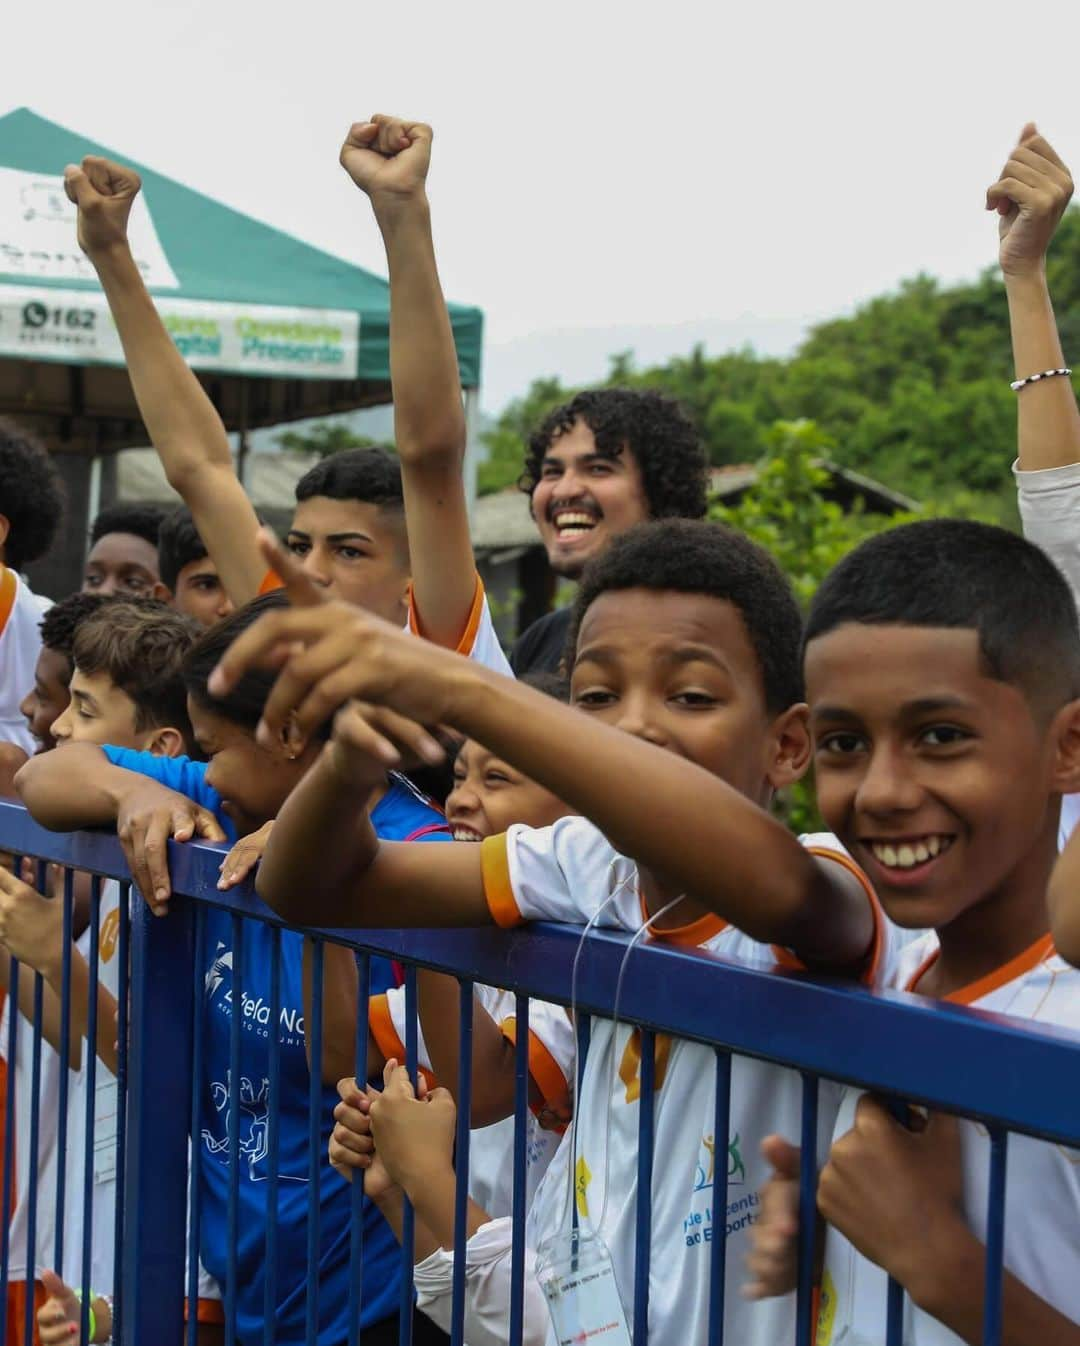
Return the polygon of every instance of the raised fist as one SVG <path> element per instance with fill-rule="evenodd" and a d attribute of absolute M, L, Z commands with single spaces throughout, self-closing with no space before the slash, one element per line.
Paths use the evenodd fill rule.
<path fill-rule="evenodd" d="M 368 121 L 354 124 L 350 129 L 339 156 L 340 162 L 355 183 L 371 197 L 373 202 L 401 200 L 423 195 L 430 160 L 432 129 L 425 124 L 377 114 Z"/>
<path fill-rule="evenodd" d="M 1073 183 L 1067 168 L 1033 123 L 1027 123 L 997 182 L 987 190 L 986 209 L 996 209 L 999 215 L 1000 265 L 1005 276 L 1020 276 L 1036 272 L 1042 267 L 1049 243 L 1073 193 Z"/>
<path fill-rule="evenodd" d="M 126 244 L 128 219 L 133 202 L 141 187 L 141 178 L 132 170 L 98 156 L 88 156 L 83 159 L 81 167 L 70 165 L 65 169 L 64 180 L 67 196 L 78 207 L 78 241 L 81 248 L 91 257 L 117 244 Z"/>

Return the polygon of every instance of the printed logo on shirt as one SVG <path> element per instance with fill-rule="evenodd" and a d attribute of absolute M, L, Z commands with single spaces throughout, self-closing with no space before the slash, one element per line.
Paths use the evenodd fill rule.
<path fill-rule="evenodd" d="M 835 1286 L 831 1273 L 826 1268 L 821 1282 L 817 1323 L 815 1340 L 816 1346 L 830 1346 L 832 1341 L 836 1314 L 836 1293 Z"/>
<path fill-rule="evenodd" d="M 696 1208 L 692 1199 L 701 1193 L 711 1193 L 716 1172 L 716 1147 L 714 1133 L 702 1136 L 692 1195 L 691 1207 L 682 1224 L 687 1248 L 711 1243 L 714 1233 L 714 1222 L 711 1204 Z M 756 1191 L 732 1194 L 731 1188 L 743 1187 L 747 1180 L 745 1166 L 741 1153 L 739 1132 L 734 1134 L 727 1145 L 726 1158 L 729 1200 L 723 1213 L 725 1237 L 730 1237 L 748 1229 L 758 1219 L 760 1199 Z"/>
<path fill-rule="evenodd" d="M 219 1011 L 231 1017 L 233 1008 L 233 990 L 232 985 L 233 953 L 219 940 L 215 958 L 204 980 L 206 1000 L 215 1003 Z M 269 1037 L 270 1004 L 264 998 L 251 996 L 241 988 L 241 1011 L 244 1031 L 256 1031 L 260 1037 Z M 284 1046 L 303 1045 L 305 1028 L 304 1015 L 299 1007 L 282 1005 L 279 1018 L 279 1042 Z M 223 997 L 217 996 L 228 977 L 230 984 Z"/>
<path fill-rule="evenodd" d="M 119 908 L 113 908 L 107 914 L 101 925 L 99 936 L 99 956 L 102 962 L 107 963 L 111 961 L 116 952 L 119 932 L 120 917 Z"/>
<path fill-rule="evenodd" d="M 257 1170 L 268 1156 L 269 1116 L 269 1080 L 263 1077 L 257 1089 L 252 1079 L 240 1076 L 238 1142 L 240 1162 L 248 1167 L 248 1181 L 265 1181 L 269 1174 Z M 225 1165 L 229 1164 L 229 1134 L 231 1123 L 230 1107 L 232 1099 L 231 1074 L 227 1074 L 226 1082 L 213 1082 L 209 1090 L 217 1114 L 219 1134 L 215 1135 L 210 1128 L 202 1128 L 201 1135 L 207 1152 Z M 307 1176 L 289 1174 L 279 1170 L 279 1181 L 308 1182 Z"/>
<path fill-rule="evenodd" d="M 702 1137 L 701 1146 L 693 1191 L 698 1192 L 712 1187 L 715 1175 L 715 1141 L 713 1133 Z M 729 1185 L 745 1183 L 746 1173 L 740 1150 L 740 1138 L 737 1132 L 729 1142 L 727 1152 L 727 1175 Z"/>
<path fill-rule="evenodd" d="M 589 1211 L 587 1190 L 592 1178 L 592 1173 L 583 1155 L 578 1158 L 575 1170 L 575 1199 L 579 1217 L 588 1219 Z"/>

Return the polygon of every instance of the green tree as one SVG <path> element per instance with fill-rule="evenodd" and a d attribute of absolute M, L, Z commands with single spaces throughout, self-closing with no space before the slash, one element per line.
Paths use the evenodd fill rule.
<path fill-rule="evenodd" d="M 327 421 L 318 423 L 304 431 L 286 431 L 276 436 L 276 443 L 287 451 L 307 455 L 314 454 L 323 459 L 348 449 L 374 447 L 379 442 L 369 437 L 357 434 L 340 421 Z M 387 444 L 382 447 L 393 447 Z"/>

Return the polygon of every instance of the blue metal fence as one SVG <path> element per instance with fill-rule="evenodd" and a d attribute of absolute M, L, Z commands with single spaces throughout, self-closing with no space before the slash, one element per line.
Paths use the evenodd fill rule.
<path fill-rule="evenodd" d="M 877 993 L 788 972 L 766 973 L 696 951 L 655 945 L 635 949 L 635 976 L 626 978 L 618 998 L 620 1020 L 642 1029 L 637 1268 L 632 1296 L 635 1346 L 647 1341 L 653 1117 L 652 1034 L 661 1032 L 711 1045 L 716 1053 L 715 1135 L 728 1135 L 732 1054 L 744 1054 L 792 1067 L 803 1075 L 803 1152 L 814 1152 L 819 1077 L 855 1084 L 895 1098 L 983 1121 L 992 1137 L 984 1342 L 999 1343 L 1006 1145 L 1010 1130 L 1080 1146 L 1080 1038 L 1062 1031 L 896 993 Z M 196 1267 L 187 1265 L 186 1246 L 200 1243 L 200 1145 L 187 1143 L 199 1134 L 198 1081 L 204 1044 L 195 1029 L 203 983 L 202 924 L 208 904 L 233 912 L 234 978 L 248 921 L 282 924 L 247 888 L 218 892 L 219 848 L 170 844 L 175 901 L 168 919 L 152 919 L 142 903 L 120 903 L 119 956 L 115 1339 L 125 1346 L 177 1346 L 196 1337 L 195 1317 L 184 1330 L 184 1301 L 197 1299 Z M 520 931 L 317 931 L 316 940 L 344 944 L 359 953 L 360 985 L 357 1060 L 367 1053 L 368 956 L 379 954 L 405 963 L 410 1066 L 416 1066 L 416 966 L 448 972 L 459 980 L 462 1059 L 470 1061 L 473 984 L 499 985 L 517 992 L 514 1248 L 508 1343 L 520 1342 L 523 1318 L 528 996 L 569 1005 L 580 930 L 539 924 Z M 39 828 L 20 806 L 0 801 L 0 849 L 127 881 L 127 871 L 116 838 L 98 833 L 56 835 Z M 595 930 L 586 938 L 575 976 L 580 1043 L 588 1042 L 588 1014 L 611 1018 L 628 936 Z M 64 1203 L 82 1202 L 84 1239 L 90 1240 L 93 1191 L 94 1089 L 87 1089 L 87 1172 L 82 1192 L 59 1190 L 56 1257 L 63 1258 Z M 455 1248 L 464 1246 L 471 1085 L 465 1070 L 459 1096 Z M 318 1323 L 319 1202 L 312 1199 L 308 1231 L 306 1343 L 315 1343 Z M 803 1346 L 812 1341 L 812 1239 L 802 1237 L 796 1340 Z M 360 1183 L 353 1183 L 350 1342 L 356 1341 L 363 1232 Z M 710 1342 L 722 1342 L 725 1238 L 711 1240 Z M 238 1231 L 239 1110 L 233 1107 L 228 1134 L 231 1182 L 228 1225 L 234 1250 Z M 276 1050 L 270 1052 L 269 1200 L 276 1200 L 277 1130 L 273 1121 L 281 1090 Z M 406 1220 L 399 1340 L 411 1341 L 412 1225 Z M 13 1190 L 14 1087 L 10 1077 L 2 1183 L 5 1212 Z M 309 1151 L 312 1177 L 326 1161 L 319 1134 L 320 1088 L 312 1079 Z M 464 1342 L 464 1258 L 455 1258 L 452 1342 Z M 277 1024 L 281 997 L 280 937 L 274 934 L 270 972 L 270 1023 Z M 815 1174 L 804 1164 L 800 1214 L 804 1236 L 814 1224 Z M 32 1074 L 40 1079 L 42 986 L 36 975 Z M 882 1340 L 900 1343 L 902 1297 L 894 1288 Z M 275 1343 L 273 1269 L 266 1283 L 264 1346 Z M 6 1218 L 0 1233 L 0 1292 L 6 1300 L 10 1248 Z M 313 1063 L 322 1059 L 322 1022 L 317 1007 L 307 1028 Z M 714 1210 L 727 1209 L 727 1166 L 719 1164 L 713 1178 Z M 97 965 L 99 883 L 93 886 L 90 967 Z M 225 1276 L 226 1342 L 236 1341 L 232 1286 Z M 230 1066 L 236 1079 L 242 1014 L 233 1012 Z M 70 1127 L 65 1115 L 43 1117 L 35 1099 L 32 1126 Z M 31 1342 L 30 1318 L 11 1341 L 0 1319 L 0 1346 Z M 270 1221 L 265 1232 L 267 1265 L 277 1266 L 276 1226 Z M 12 965 L 9 995 L 14 1002 L 28 969 Z M 314 959 L 315 1007 L 321 1006 L 321 952 Z M 63 895 L 66 933 L 71 929 L 71 882 Z M 10 1067 L 15 1051 L 14 1012 L 6 1046 Z M 89 1041 L 95 1041 L 94 1000 L 90 1002 Z M 61 1087 L 68 1087 L 65 1032 Z"/>

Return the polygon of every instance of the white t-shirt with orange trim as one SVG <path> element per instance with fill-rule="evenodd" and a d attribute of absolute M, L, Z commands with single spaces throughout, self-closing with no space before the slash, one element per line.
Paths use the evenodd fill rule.
<path fill-rule="evenodd" d="M 1014 1133 L 1009 1138 L 1006 1190 L 1004 1266 L 1030 1289 L 1071 1320 L 1080 1322 L 1080 1152 Z M 1049 934 L 996 973 L 946 997 L 948 1001 L 1042 1023 L 1080 1029 L 1080 972 L 1056 954 Z M 857 1252 L 848 1240 L 832 1227 L 826 1235 L 824 1270 L 816 1346 L 876 1346 L 883 1341 L 887 1291 L 886 1272 Z M 967 1224 L 979 1239 L 985 1241 L 991 1143 L 984 1125 L 965 1121 L 960 1123 L 963 1152 L 963 1205 Z M 938 936 L 931 931 L 899 951 L 889 985 L 912 992 L 939 952 Z M 904 1346 L 964 1346 L 961 1338 L 906 1299 Z M 856 1105 L 862 1091 L 847 1088 L 834 1129 L 837 1139 L 853 1126 Z"/>
<path fill-rule="evenodd" d="M 771 1132 L 799 1135 L 802 1088 L 799 1073 L 747 1058 L 733 1057 L 729 1135 L 714 1136 L 715 1057 L 711 1047 L 658 1034 L 656 1042 L 655 1147 L 649 1340 L 652 1346 L 683 1346 L 708 1340 L 710 1242 L 722 1233 L 727 1238 L 725 1340 L 744 1346 L 771 1346 L 794 1339 L 794 1296 L 754 1304 L 741 1297 L 750 1230 L 760 1211 L 758 1194 L 770 1172 L 760 1154 L 760 1141 Z M 632 1320 L 635 1250 L 641 1037 L 633 1028 L 594 1017 L 572 1138 L 569 1133 L 546 1175 L 530 1211 L 528 1241 L 531 1248 L 571 1231 L 570 1187 L 580 1223 L 597 1231 L 610 1251 L 628 1323 Z M 485 889 L 494 919 L 506 926 L 525 920 L 553 920 L 582 925 L 604 907 L 598 925 L 636 932 L 645 919 L 635 863 L 618 853 L 595 826 L 583 818 L 567 818 L 542 831 L 517 826 L 482 843 Z M 766 970 L 793 959 L 752 939 L 714 915 L 678 929 L 665 930 L 649 938 L 729 956 Z M 819 1132 L 824 1159 L 842 1087 L 821 1082 Z M 859 874 L 872 904 L 869 886 L 832 836 L 803 837 L 805 846 Z M 712 1211 L 713 1172 L 717 1162 L 728 1166 L 727 1207 L 722 1213 Z M 882 924 L 875 905 L 875 944 L 869 961 L 876 969 Z"/>
<path fill-rule="evenodd" d="M 514 673 L 498 639 L 482 579 L 477 574 L 473 600 L 463 633 L 456 646 L 456 652 L 495 672 L 514 678 Z M 407 628 L 411 633 L 423 637 L 424 633 L 419 616 L 416 611 L 411 584 L 408 595 L 409 607 Z"/>
<path fill-rule="evenodd" d="M 575 1039 L 570 1019 L 564 1007 L 530 998 L 529 1007 L 529 1051 L 530 1075 L 545 1104 L 538 1114 L 530 1110 L 526 1119 L 526 1201 L 530 1205 L 537 1187 L 556 1152 L 569 1114 L 574 1068 Z M 514 1134 L 513 1117 L 471 1131 L 469 1163 L 469 1193 L 473 1200 L 494 1219 L 512 1214 Z M 396 987 L 384 994 L 370 998 L 369 1022 L 374 1039 L 386 1059 L 404 1060 L 406 1023 L 404 987 Z M 516 1006 L 514 993 L 477 985 L 473 994 L 511 1043 L 516 1039 Z M 434 1081 L 430 1058 L 418 1024 L 418 1064 L 430 1084 Z"/>
<path fill-rule="evenodd" d="M 40 624 L 42 617 L 51 605 L 50 601 L 35 595 L 15 571 L 0 564 L 0 741 L 12 742 L 31 756 L 37 748 L 19 707 L 23 699 L 33 687 L 36 663 L 41 647 Z"/>

